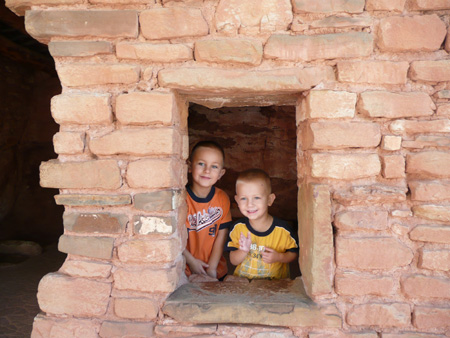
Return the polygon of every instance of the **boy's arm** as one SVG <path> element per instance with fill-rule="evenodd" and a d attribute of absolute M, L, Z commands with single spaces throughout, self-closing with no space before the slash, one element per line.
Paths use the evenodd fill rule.
<path fill-rule="evenodd" d="M 295 252 L 288 251 L 283 253 L 277 252 L 276 250 L 269 248 L 266 247 L 263 252 L 262 255 L 263 262 L 269 264 L 277 262 L 284 263 L 289 263 L 295 260 L 298 256 L 299 255 Z"/>
<path fill-rule="evenodd" d="M 247 236 L 247 237 L 243 235 L 243 233 L 240 234 L 239 245 L 239 249 L 234 251 L 230 251 L 230 262 L 234 265 L 238 265 L 243 262 L 250 250 L 251 242 L 251 235 L 248 231 Z"/>
<path fill-rule="evenodd" d="M 206 271 L 205 270 L 209 265 L 206 263 L 200 260 L 195 258 L 186 248 L 183 252 L 183 256 L 184 255 L 186 259 L 186 263 L 187 263 L 190 269 L 193 274 L 199 274 L 206 275 Z"/>
<path fill-rule="evenodd" d="M 221 258 L 223 254 L 225 243 L 227 239 L 228 235 L 228 229 L 220 229 L 218 233 L 217 237 L 214 243 L 208 263 L 209 266 L 206 271 L 207 274 L 212 277 L 217 278 L 217 267 Z"/>

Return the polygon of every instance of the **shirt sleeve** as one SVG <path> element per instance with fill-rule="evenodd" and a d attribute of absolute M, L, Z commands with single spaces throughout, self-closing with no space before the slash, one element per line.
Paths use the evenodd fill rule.
<path fill-rule="evenodd" d="M 225 247 L 225 251 L 234 251 L 239 249 L 239 245 L 240 231 L 239 232 L 236 226 L 238 224 L 236 224 L 230 226 L 230 231 L 228 236 L 228 240 L 226 245 Z"/>
<path fill-rule="evenodd" d="M 299 251 L 299 247 L 298 243 L 297 236 L 293 231 L 291 227 L 288 227 L 289 232 L 290 236 L 287 238 L 286 245 L 286 251 L 289 252 L 293 252 L 298 253 Z"/>

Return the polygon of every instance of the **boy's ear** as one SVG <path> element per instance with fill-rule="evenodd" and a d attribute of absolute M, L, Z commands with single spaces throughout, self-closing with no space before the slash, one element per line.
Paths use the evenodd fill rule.
<path fill-rule="evenodd" d="M 277 196 L 273 193 L 272 192 L 269 196 L 268 201 L 268 206 L 271 206 L 273 203 L 276 197 Z"/>
<path fill-rule="evenodd" d="M 225 173 L 226 171 L 227 170 L 223 168 L 220 172 L 218 179 L 219 181 L 220 179 Z"/>
<path fill-rule="evenodd" d="M 236 195 L 235 194 L 234 198 L 237 203 L 238 203 L 238 196 Z"/>

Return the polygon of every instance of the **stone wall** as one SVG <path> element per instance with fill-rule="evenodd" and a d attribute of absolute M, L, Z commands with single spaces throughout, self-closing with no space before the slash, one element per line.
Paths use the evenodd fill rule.
<path fill-rule="evenodd" d="M 53 139 L 58 158 L 41 164 L 41 186 L 61 189 L 55 203 L 65 205 L 64 230 L 58 248 L 69 256 L 59 271 L 42 278 L 37 296 L 43 313 L 35 319 L 33 337 L 70 337 L 165 336 L 172 334 L 242 337 L 450 337 L 450 152 L 449 91 L 450 71 L 448 30 L 450 3 L 445 0 L 359 0 L 347 1 L 265 0 L 261 1 L 211 0 L 170 1 L 116 0 L 7 0 L 7 6 L 25 18 L 27 30 L 35 39 L 48 43 L 63 89 L 51 102 L 52 116 L 61 128 Z M 160 311 L 166 297 L 184 282 L 182 252 L 185 242 L 183 189 L 187 178 L 186 161 L 189 145 L 187 118 L 189 102 L 212 108 L 229 107 L 296 106 L 298 211 L 301 248 L 300 261 L 306 291 L 318 306 L 336 306 L 343 324 L 338 328 L 327 328 L 319 324 L 304 326 L 294 322 L 284 327 L 226 324 L 202 326 L 174 322 Z"/>

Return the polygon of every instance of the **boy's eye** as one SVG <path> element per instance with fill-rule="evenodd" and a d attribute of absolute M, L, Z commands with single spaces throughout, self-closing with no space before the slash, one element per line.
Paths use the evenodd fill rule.
<path fill-rule="evenodd" d="M 206 165 L 202 162 L 198 162 L 197 165 L 202 166 Z"/>
<path fill-rule="evenodd" d="M 216 165 L 213 165 L 212 167 L 213 169 L 217 169 L 220 168 Z"/>

